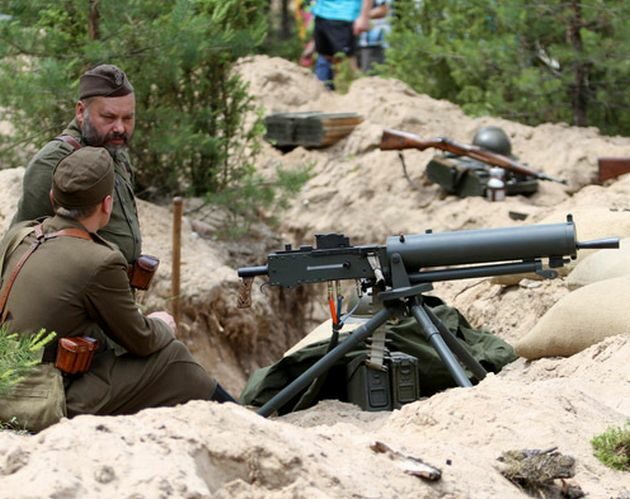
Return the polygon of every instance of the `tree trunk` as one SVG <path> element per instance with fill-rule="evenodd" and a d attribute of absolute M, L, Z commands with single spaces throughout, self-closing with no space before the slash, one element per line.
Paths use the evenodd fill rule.
<path fill-rule="evenodd" d="M 281 19 L 280 38 L 285 40 L 291 38 L 291 32 L 290 15 L 288 6 L 289 0 L 281 0 Z"/>
<path fill-rule="evenodd" d="M 571 97 L 573 113 L 573 124 L 577 126 L 587 126 L 588 89 L 589 65 L 584 61 L 583 44 L 580 31 L 584 26 L 582 15 L 581 3 L 576 0 L 570 2 L 571 15 L 567 31 L 567 35 L 568 41 L 574 49 L 575 56 L 574 71 L 574 81 L 570 86 Z"/>
<path fill-rule="evenodd" d="M 89 0 L 88 27 L 88 35 L 90 40 L 98 40 L 100 37 L 100 16 L 98 6 L 100 0 Z"/>

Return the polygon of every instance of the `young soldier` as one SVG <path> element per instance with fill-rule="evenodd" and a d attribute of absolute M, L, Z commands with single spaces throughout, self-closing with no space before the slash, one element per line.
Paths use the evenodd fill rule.
<path fill-rule="evenodd" d="M 192 357 L 185 345 L 173 338 L 174 321 L 168 313 L 158 311 L 143 317 L 135 304 L 126 273 L 127 263 L 116 247 L 96 233 L 109 223 L 114 206 L 113 192 L 116 177 L 114 162 L 108 150 L 86 146 L 65 157 L 54 170 L 50 197 L 54 206 L 55 215 L 44 220 L 21 223 L 10 230 L 0 245 L 0 254 L 8 248 L 1 275 L 0 312 L 10 331 L 22 334 L 34 333 L 43 328 L 57 333 L 57 338 L 90 336 L 99 340 L 101 347 L 94 356 L 89 370 L 83 374 L 64 377 L 67 415 L 93 414 L 102 415 L 130 414 L 149 407 L 176 405 L 193 399 L 234 401 Z M 58 344 L 55 340 L 54 347 L 46 347 L 42 362 L 55 362 Z M 35 229 L 25 236 L 28 227 Z"/>

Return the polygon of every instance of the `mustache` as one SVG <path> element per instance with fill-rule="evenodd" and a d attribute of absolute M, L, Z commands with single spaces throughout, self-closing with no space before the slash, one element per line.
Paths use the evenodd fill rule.
<path fill-rule="evenodd" d="M 105 138 L 104 142 L 108 142 L 112 140 L 115 140 L 122 139 L 125 144 L 127 144 L 129 140 L 129 136 L 127 133 L 123 132 L 111 132 L 106 135 Z"/>

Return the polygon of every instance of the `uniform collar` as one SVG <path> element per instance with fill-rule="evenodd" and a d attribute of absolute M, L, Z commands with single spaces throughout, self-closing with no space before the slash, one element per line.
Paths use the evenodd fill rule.
<path fill-rule="evenodd" d="M 43 224 L 45 233 L 56 231 L 68 228 L 76 228 L 89 232 L 81 223 L 73 219 L 65 217 L 59 215 L 55 215 L 46 219 L 45 219 Z"/>
<path fill-rule="evenodd" d="M 61 135 L 69 135 L 79 140 L 80 144 L 83 146 L 87 145 L 83 139 L 79 125 L 75 117 L 66 127 L 63 131 Z"/>
<path fill-rule="evenodd" d="M 95 242 L 99 242 L 111 248 L 117 249 L 116 246 L 103 238 L 98 234 L 93 232 L 89 232 L 81 223 L 73 219 L 57 215 L 44 219 L 43 223 L 44 233 L 48 233 L 70 228 L 77 228 L 88 232 Z"/>

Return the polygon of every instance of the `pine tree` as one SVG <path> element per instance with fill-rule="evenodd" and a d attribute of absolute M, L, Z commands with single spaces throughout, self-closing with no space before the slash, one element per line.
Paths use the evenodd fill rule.
<path fill-rule="evenodd" d="M 17 134 L 0 142 L 0 150 L 6 163 L 14 152 L 12 164 L 20 164 L 18 157 L 27 144 L 41 145 L 60 132 L 72 116 L 80 74 L 91 66 L 106 62 L 118 65 L 128 73 L 136 91 L 138 121 L 131 151 L 140 186 L 157 190 L 156 194 L 187 190 L 197 195 L 226 188 L 252 172 L 251 155 L 255 154 L 262 129 L 258 122 L 248 129 L 244 125 L 244 116 L 255 107 L 245 85 L 232 70 L 235 59 L 249 53 L 262 42 L 266 32 L 265 0 L 139 0 L 132 2 L 101 2 L 80 0 L 19 2 L 0 0 L 0 11 L 11 18 L 0 21 L 0 107 L 5 119 L 14 125 Z"/>
<path fill-rule="evenodd" d="M 463 2 L 452 0 L 397 0 L 395 21 L 388 54 L 387 73 L 408 83 L 417 91 L 456 102 L 471 114 L 491 114 L 531 124 L 560 121 L 580 126 L 597 126 L 606 134 L 627 134 L 630 130 L 630 96 L 626 90 L 630 72 L 630 33 L 626 26 L 630 13 L 630 4 L 619 0 L 608 0 L 529 2 L 522 0 L 474 0 Z"/>

